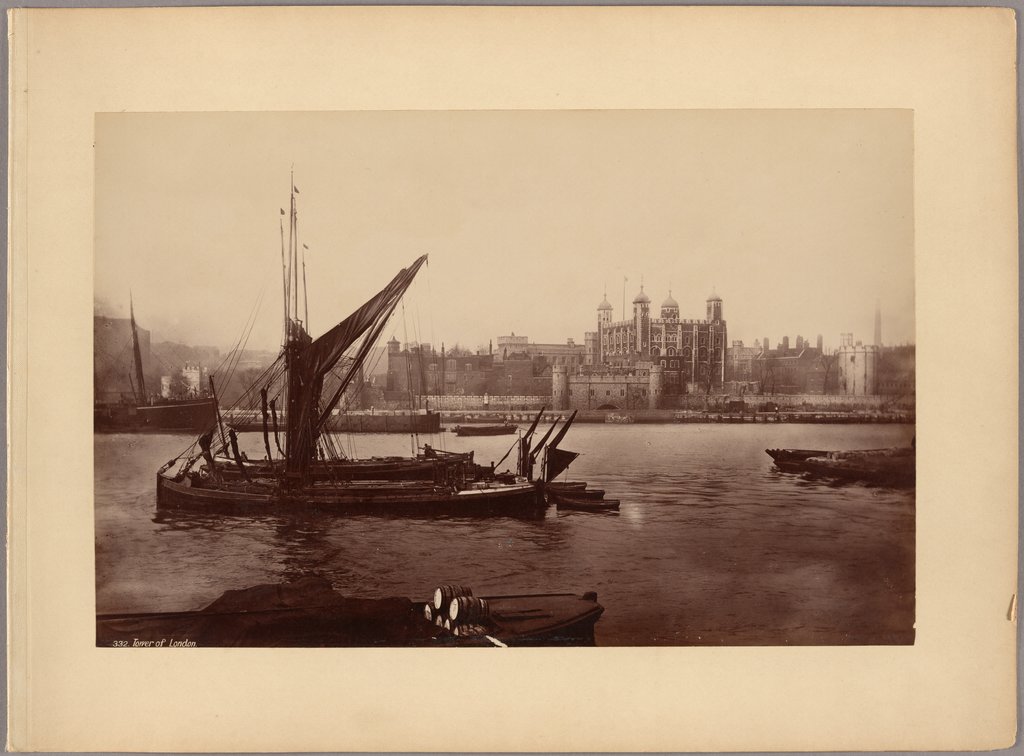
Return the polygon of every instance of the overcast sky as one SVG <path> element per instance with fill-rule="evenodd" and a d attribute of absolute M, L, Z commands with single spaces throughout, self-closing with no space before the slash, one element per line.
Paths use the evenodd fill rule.
<path fill-rule="evenodd" d="M 884 344 L 914 342 L 912 113 L 904 110 L 805 110 L 801 111 L 473 111 L 329 113 L 100 114 L 96 122 L 96 240 L 95 289 L 98 311 L 126 317 L 131 289 L 138 321 L 157 338 L 226 348 L 235 343 L 262 291 L 250 348 L 277 349 L 282 329 L 279 208 L 288 208 L 290 169 L 299 190 L 300 241 L 306 244 L 311 330 L 316 336 L 352 311 L 413 259 L 426 252 L 431 258 L 385 336 L 475 347 L 512 331 L 540 342 L 563 342 L 595 329 L 596 310 L 606 286 L 616 321 L 621 318 L 624 277 L 627 310 L 642 281 L 656 309 L 671 288 L 683 318 L 703 318 L 708 294 L 722 296 L 730 340 L 823 335 L 827 346 L 837 346 L 841 331 L 871 342 L 876 299 L 882 306 Z"/>

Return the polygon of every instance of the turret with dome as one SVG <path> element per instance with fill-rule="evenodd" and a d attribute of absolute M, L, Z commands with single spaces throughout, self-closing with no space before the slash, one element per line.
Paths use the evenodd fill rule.
<path fill-rule="evenodd" d="M 678 320 L 679 316 L 679 305 L 673 297 L 670 288 L 668 297 L 663 302 L 661 306 L 661 318 L 666 319 L 673 319 Z"/>

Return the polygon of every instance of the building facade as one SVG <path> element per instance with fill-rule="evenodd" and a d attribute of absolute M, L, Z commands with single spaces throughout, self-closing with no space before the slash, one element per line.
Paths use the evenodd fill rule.
<path fill-rule="evenodd" d="M 585 364 L 585 346 L 576 344 L 574 339 L 570 337 L 563 344 L 547 343 L 532 343 L 527 336 L 518 336 L 513 333 L 507 336 L 498 336 L 497 341 L 497 349 L 494 356 L 496 363 L 518 359 L 542 360 L 544 364 L 552 366 L 557 365 L 564 365 L 572 369 Z"/>
<path fill-rule="evenodd" d="M 591 338 L 590 333 L 584 343 L 592 344 L 596 352 L 591 358 L 592 365 L 624 369 L 636 367 L 643 362 L 662 369 L 665 395 L 707 391 L 723 385 L 726 378 L 727 327 L 723 315 L 723 300 L 715 294 L 706 299 L 706 319 L 681 319 L 679 306 L 669 293 L 655 317 L 651 311 L 651 300 L 642 288 L 633 301 L 633 317 L 624 321 L 612 322 L 612 308 L 606 297 L 597 308 L 598 329 Z"/>

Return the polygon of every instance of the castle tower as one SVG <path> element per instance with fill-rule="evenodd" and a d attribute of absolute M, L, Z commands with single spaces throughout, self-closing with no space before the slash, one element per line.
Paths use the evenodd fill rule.
<path fill-rule="evenodd" d="M 596 362 L 601 363 L 605 361 L 604 346 L 604 340 L 603 333 L 606 327 L 611 326 L 613 309 L 607 298 L 606 290 L 604 298 L 597 308 L 598 324 L 596 335 L 596 348 L 594 354 Z"/>
<path fill-rule="evenodd" d="M 600 331 L 600 325 L 610 324 L 612 320 L 612 305 L 608 302 L 606 292 L 603 299 L 597 308 L 599 329 Z"/>
<path fill-rule="evenodd" d="M 649 378 L 648 403 L 648 409 L 657 409 L 661 406 L 661 401 L 664 391 L 664 369 L 660 364 L 656 364 L 651 367 Z"/>
<path fill-rule="evenodd" d="M 713 293 L 706 301 L 707 307 L 707 318 L 708 322 L 713 323 L 718 322 L 722 320 L 722 300 L 717 294 Z"/>
<path fill-rule="evenodd" d="M 568 367 L 564 365 L 556 365 L 552 367 L 552 393 L 553 409 L 557 411 L 565 410 L 569 409 Z"/>
<path fill-rule="evenodd" d="M 644 292 L 642 284 L 641 289 L 633 300 L 634 318 L 634 325 L 636 333 L 636 339 L 635 352 L 645 357 L 649 356 L 650 344 L 650 297 Z"/>

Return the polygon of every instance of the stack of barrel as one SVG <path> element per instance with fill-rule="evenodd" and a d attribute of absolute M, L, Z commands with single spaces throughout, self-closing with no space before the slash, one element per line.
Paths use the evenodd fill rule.
<path fill-rule="evenodd" d="M 462 585 L 446 584 L 435 589 L 432 601 L 425 604 L 423 610 L 425 619 L 443 630 L 460 637 L 484 636 L 489 630 L 484 626 L 490 615 L 490 608 L 487 600 L 474 597 L 471 588 Z"/>

